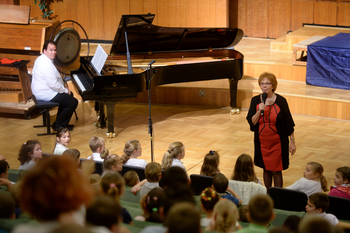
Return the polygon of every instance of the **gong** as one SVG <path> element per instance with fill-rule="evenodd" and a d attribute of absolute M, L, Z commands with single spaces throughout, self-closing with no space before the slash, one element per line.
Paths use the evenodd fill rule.
<path fill-rule="evenodd" d="M 54 60 L 54 62 L 57 66 L 62 67 L 66 67 L 74 63 L 78 56 L 79 56 L 81 47 L 81 39 L 78 33 L 75 29 L 71 28 L 68 27 L 61 30 L 57 33 L 54 39 L 57 45 L 57 54 Z"/>

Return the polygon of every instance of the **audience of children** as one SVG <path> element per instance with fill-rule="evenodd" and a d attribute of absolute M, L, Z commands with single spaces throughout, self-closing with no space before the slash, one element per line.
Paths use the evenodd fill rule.
<path fill-rule="evenodd" d="M 203 163 L 201 168 L 200 175 L 209 176 L 213 176 L 213 178 L 216 174 L 220 173 L 219 166 L 219 154 L 215 151 L 210 150 L 208 154 L 205 155 Z"/>
<path fill-rule="evenodd" d="M 209 224 L 205 230 L 210 231 L 222 232 L 226 233 L 235 232 L 238 219 L 238 210 L 235 204 L 234 205 L 231 201 L 224 199 L 223 199 L 218 201 L 218 202 L 215 206 L 213 212 L 213 216 Z"/>
<path fill-rule="evenodd" d="M 164 211 L 165 194 L 164 190 L 158 187 L 157 187 L 155 188 L 154 188 L 145 195 L 142 199 L 140 203 L 141 207 L 143 210 L 143 214 L 144 215 L 135 217 L 135 220 L 142 221 L 146 221 L 150 222 L 161 223 L 164 221 L 164 217 L 161 213 L 165 212 Z"/>
<path fill-rule="evenodd" d="M 121 159 L 118 155 L 114 154 L 111 155 L 106 157 L 103 162 L 103 169 L 102 178 L 106 173 L 111 172 L 118 172 L 122 171 L 123 165 Z"/>
<path fill-rule="evenodd" d="M 201 201 L 201 207 L 204 212 L 205 212 L 206 216 L 206 217 L 201 219 L 201 226 L 203 227 L 207 227 L 209 224 L 213 216 L 213 212 L 215 204 L 220 200 L 220 198 L 217 192 L 212 188 L 209 188 L 209 187 L 202 191 L 201 196 L 200 203 Z"/>
<path fill-rule="evenodd" d="M 89 202 L 93 196 L 92 190 L 83 175 L 77 170 L 76 165 L 71 158 L 60 156 L 51 156 L 38 163 L 35 167 L 28 171 L 21 181 L 19 201 L 22 209 L 38 220 L 41 224 L 26 224 L 17 226 L 14 230 L 13 233 L 42 232 L 49 232 L 63 224 L 69 223 L 84 224 L 84 215 L 83 207 Z"/>
<path fill-rule="evenodd" d="M 102 161 L 103 163 L 104 158 L 101 157 L 101 155 L 105 149 L 105 142 L 104 138 L 95 136 L 94 135 L 91 139 L 90 137 L 89 144 L 91 151 L 92 149 L 93 154 L 86 159 L 91 159 L 95 161 Z M 106 157 L 108 155 L 107 153 Z"/>
<path fill-rule="evenodd" d="M 267 233 L 268 231 L 267 227 L 269 226 L 270 221 L 271 221 L 275 218 L 275 214 L 273 210 L 273 201 L 268 195 L 262 194 L 256 194 L 251 198 L 249 203 L 248 206 L 248 210 L 247 217 L 250 224 L 247 228 L 244 228 L 238 231 L 240 233 L 247 233 L 256 232 Z"/>
<path fill-rule="evenodd" d="M 145 169 L 145 175 L 147 182 L 141 187 L 140 192 L 140 198 L 141 198 L 147 194 L 148 192 L 154 188 L 159 187 L 159 182 L 162 176 L 162 169 L 160 164 L 155 162 L 152 162 L 148 163 Z"/>
<path fill-rule="evenodd" d="M 67 147 L 71 139 L 70 132 L 68 129 L 68 128 L 63 127 L 63 128 L 58 129 L 56 135 L 56 140 L 55 147 L 53 153 L 54 154 L 58 155 L 62 155 L 63 152 L 68 149 Z"/>
<path fill-rule="evenodd" d="M 325 177 L 323 175 L 323 171 L 324 171 L 323 167 L 320 163 L 316 162 L 308 162 L 306 166 L 304 172 L 304 177 L 300 179 L 291 185 L 285 188 L 288 189 L 300 191 L 306 193 L 308 197 L 309 196 L 314 193 L 325 191 L 325 192 L 328 191 L 327 186 L 327 181 Z"/>
<path fill-rule="evenodd" d="M 166 169 L 169 167 L 176 166 L 180 167 L 186 171 L 186 169 L 182 162 L 181 161 L 185 156 L 185 148 L 182 142 L 174 142 L 170 144 L 168 149 L 165 153 L 162 160 L 162 169 Z"/>
<path fill-rule="evenodd" d="M 247 182 L 253 182 L 258 183 L 262 185 L 262 183 L 259 178 L 258 179 L 254 170 L 254 164 L 252 159 L 250 155 L 246 154 L 241 154 L 237 159 L 235 165 L 231 179 L 232 180 Z"/>
<path fill-rule="evenodd" d="M 119 204 L 119 199 L 120 197 L 124 192 L 125 183 L 123 177 L 117 172 L 110 172 L 112 173 L 108 173 L 102 177 L 100 184 L 101 184 L 101 190 L 102 194 L 109 196 L 116 200 Z M 123 222 L 127 224 L 132 224 L 132 219 L 128 211 L 124 208 L 122 208 L 122 214 Z"/>
<path fill-rule="evenodd" d="M 241 199 L 228 185 L 228 179 L 223 174 L 219 173 L 220 174 L 215 175 L 213 179 L 213 187 L 220 197 L 226 199 L 230 200 L 238 206 L 242 204 L 242 200 Z"/>
<path fill-rule="evenodd" d="M 138 174 L 134 171 L 130 171 L 126 172 L 123 176 L 125 183 L 126 187 L 132 187 L 139 183 L 140 182 Z"/>
<path fill-rule="evenodd" d="M 121 157 L 121 160 L 124 165 L 127 165 L 140 167 L 145 168 L 147 164 L 146 160 L 142 159 L 136 159 L 141 156 L 142 152 L 142 149 L 139 141 L 137 140 L 131 140 L 127 142 L 126 143 L 124 149 L 124 153 Z"/>
<path fill-rule="evenodd" d="M 18 169 L 23 170 L 29 170 L 33 168 L 36 164 L 38 160 L 42 158 L 42 154 L 41 145 L 38 140 L 29 140 L 21 146 L 18 159 L 19 160 L 21 164 Z"/>
<path fill-rule="evenodd" d="M 344 167 L 339 167 L 336 171 L 334 179 L 334 186 L 331 186 L 331 189 L 328 195 L 341 197 L 345 198 L 350 199 L 350 167 L 346 166 L 342 166 Z"/>
<path fill-rule="evenodd" d="M 80 154 L 79 150 L 75 149 L 69 149 L 65 150 L 62 154 L 62 156 L 66 156 L 72 158 L 73 160 L 76 164 L 79 169 L 80 163 Z"/>

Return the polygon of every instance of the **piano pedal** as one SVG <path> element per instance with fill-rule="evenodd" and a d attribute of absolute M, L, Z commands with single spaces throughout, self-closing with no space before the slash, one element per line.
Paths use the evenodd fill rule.
<path fill-rule="evenodd" d="M 233 108 L 235 109 L 231 109 L 230 112 L 231 115 L 235 115 L 238 114 L 236 115 L 240 114 L 240 109 L 238 108 Z"/>
<path fill-rule="evenodd" d="M 106 134 L 107 138 L 115 138 L 116 137 L 116 133 L 114 132 L 107 132 Z"/>

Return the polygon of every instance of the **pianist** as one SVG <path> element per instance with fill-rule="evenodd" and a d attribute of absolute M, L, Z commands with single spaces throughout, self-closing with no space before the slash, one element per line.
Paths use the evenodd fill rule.
<path fill-rule="evenodd" d="M 52 125 L 53 130 L 57 130 L 63 127 L 67 127 L 69 130 L 73 130 L 73 125 L 68 124 L 78 104 L 77 99 L 73 97 L 73 95 L 69 89 L 65 87 L 61 75 L 53 63 L 57 53 L 56 48 L 55 42 L 51 40 L 47 40 L 43 47 L 43 54 L 38 57 L 35 62 L 33 69 L 33 77 L 31 86 L 33 94 L 34 94 L 37 100 L 47 101 L 51 101 L 59 103 L 56 121 Z"/>

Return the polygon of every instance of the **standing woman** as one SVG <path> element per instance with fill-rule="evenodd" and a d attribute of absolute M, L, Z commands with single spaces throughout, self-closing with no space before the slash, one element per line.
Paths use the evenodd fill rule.
<path fill-rule="evenodd" d="M 292 156 L 296 151 L 294 132 L 294 127 L 295 125 L 286 100 L 284 97 L 275 93 L 277 86 L 277 80 L 274 74 L 266 72 L 260 75 L 258 82 L 263 93 L 268 93 L 265 103 L 263 100 L 263 94 L 257 95 L 252 98 L 248 114 L 246 119 L 250 125 L 250 130 L 254 132 L 254 145 L 255 149 L 254 158 L 254 164 L 264 169 L 263 177 L 267 192 L 272 185 L 272 178 L 274 181 L 274 186 L 279 187 L 283 186 L 282 170 L 288 169 L 289 163 L 289 152 Z"/>

